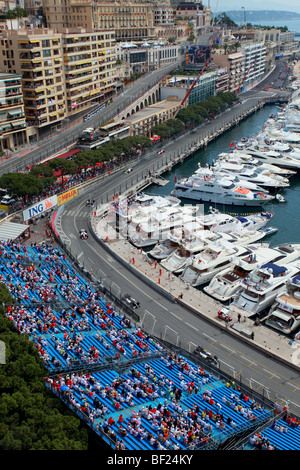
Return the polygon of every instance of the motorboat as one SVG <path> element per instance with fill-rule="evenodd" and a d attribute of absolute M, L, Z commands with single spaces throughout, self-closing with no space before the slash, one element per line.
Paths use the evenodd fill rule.
<path fill-rule="evenodd" d="M 221 302 L 227 302 L 231 300 L 236 293 L 242 283 L 249 275 L 253 271 L 269 262 L 278 263 L 286 257 L 286 253 L 279 248 L 270 248 L 268 244 L 264 243 L 262 244 L 254 244 L 249 247 L 250 252 L 245 256 L 239 257 L 233 265 L 219 272 L 204 289 L 205 292 Z"/>
<path fill-rule="evenodd" d="M 194 257 L 192 257 L 188 260 L 180 278 L 185 283 L 195 287 L 202 285 L 209 282 L 213 277 L 216 274 L 226 266 L 232 264 L 237 257 L 247 253 L 247 247 L 240 245 L 236 245 L 224 240 L 222 240 L 217 243 L 209 245 L 206 249 Z"/>
<path fill-rule="evenodd" d="M 204 229 L 210 230 L 214 232 L 225 232 L 229 233 L 236 232 L 240 232 L 246 230 L 258 230 L 266 226 L 269 221 L 274 217 L 274 213 L 269 211 L 257 213 L 238 216 L 239 215 L 234 216 L 220 212 L 218 209 L 210 207 L 209 209 L 209 213 L 200 218 L 200 222 Z"/>
<path fill-rule="evenodd" d="M 234 161 L 238 163 L 245 163 L 248 165 L 254 166 L 255 168 L 272 171 L 275 174 L 286 177 L 290 177 L 296 174 L 298 172 L 287 168 L 283 168 L 273 163 L 268 163 L 260 159 L 256 158 L 251 154 L 245 153 L 247 150 L 241 152 L 237 150 L 233 150 L 233 151 L 227 154 L 220 154 L 220 158 L 225 160 L 229 162 Z M 261 150 L 253 142 L 252 146 L 254 145 L 257 150 Z M 267 150 L 265 147 L 265 151 Z"/>
<path fill-rule="evenodd" d="M 300 171 L 300 162 L 298 159 L 290 157 L 279 152 L 272 150 L 259 150 L 254 142 L 253 144 L 247 147 L 244 151 L 246 153 L 252 155 L 257 159 L 261 160 L 264 163 L 273 164 L 279 167 L 288 169 L 293 170 L 297 172 Z"/>
<path fill-rule="evenodd" d="M 213 177 L 217 177 L 226 180 L 226 179 L 237 185 L 252 190 L 250 191 L 261 192 L 267 194 L 269 194 L 268 190 L 266 190 L 262 187 L 257 184 L 246 179 L 241 179 L 237 173 L 231 173 L 227 171 L 219 170 L 211 166 L 206 166 L 208 167 L 203 168 L 199 165 L 196 171 L 193 176 L 196 178 L 205 178 L 205 180 L 209 180 Z"/>
<path fill-rule="evenodd" d="M 288 334 L 295 333 L 300 328 L 300 274 L 298 274 L 287 280 L 284 291 L 280 293 L 276 296 L 274 304 L 272 305 L 268 314 L 265 320 L 265 325 L 266 325 L 283 333 Z"/>
<path fill-rule="evenodd" d="M 273 200 L 275 197 L 261 191 L 254 191 L 234 183 L 227 178 L 219 177 L 215 175 L 211 175 L 210 177 L 200 177 L 193 175 L 191 177 L 182 179 L 176 183 L 173 192 L 176 197 L 194 200 L 216 204 L 239 206 L 245 206 L 256 207 L 261 206 Z"/>
<path fill-rule="evenodd" d="M 176 198 L 173 196 L 168 196 L 148 195 L 144 193 L 138 193 L 137 195 L 129 197 L 120 197 L 111 204 L 105 215 L 106 221 L 112 225 L 117 226 L 118 229 L 125 228 L 127 224 L 131 222 L 133 218 L 141 218 L 149 217 L 158 210 L 168 207 L 178 207 L 181 203 L 180 199 Z"/>
<path fill-rule="evenodd" d="M 277 295 L 284 290 L 286 281 L 300 272 L 300 264 L 298 259 L 300 256 L 300 245 L 281 245 L 280 249 L 288 254 L 285 258 L 277 263 L 269 262 L 254 270 L 242 282 L 234 297 L 233 301 L 229 307 L 230 313 L 237 312 L 249 317 L 257 314 L 270 307 Z"/>

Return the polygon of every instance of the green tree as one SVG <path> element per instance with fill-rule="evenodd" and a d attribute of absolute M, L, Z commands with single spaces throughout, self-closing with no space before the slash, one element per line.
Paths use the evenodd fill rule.
<path fill-rule="evenodd" d="M 19 173 L 10 173 L 0 176 L 0 187 L 6 188 L 9 195 L 16 198 L 21 198 L 25 200 L 27 196 L 35 196 L 41 194 L 44 188 L 43 180 L 37 176 L 33 174 Z"/>

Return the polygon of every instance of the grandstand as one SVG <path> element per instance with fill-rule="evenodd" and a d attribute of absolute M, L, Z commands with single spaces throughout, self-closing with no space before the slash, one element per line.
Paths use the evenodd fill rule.
<path fill-rule="evenodd" d="M 217 369 L 202 364 L 200 359 L 170 347 L 133 325 L 131 320 L 116 309 L 100 290 L 77 271 L 61 249 L 51 244 L 40 244 L 23 245 L 12 242 L 0 242 L 0 278 L 17 301 L 7 308 L 7 316 L 13 323 L 18 332 L 28 335 L 35 345 L 48 371 L 45 384 L 71 409 L 84 420 L 105 448 L 117 450 L 188 450 L 225 449 L 300 450 L 300 421 L 285 408 L 262 399 L 231 381 L 222 379 Z"/>

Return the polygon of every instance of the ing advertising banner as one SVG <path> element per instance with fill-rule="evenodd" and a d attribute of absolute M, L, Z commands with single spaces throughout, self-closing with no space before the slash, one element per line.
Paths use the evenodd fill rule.
<path fill-rule="evenodd" d="M 65 203 L 69 201 L 78 195 L 78 191 L 77 188 L 73 188 L 75 189 L 71 189 L 57 196 L 57 205 L 60 206 Z"/>
<path fill-rule="evenodd" d="M 50 197 L 41 201 L 40 201 L 27 209 L 26 208 L 23 212 L 23 216 L 24 222 L 34 217 L 38 216 L 42 213 L 46 211 L 51 209 L 57 205 L 57 195 Z"/>

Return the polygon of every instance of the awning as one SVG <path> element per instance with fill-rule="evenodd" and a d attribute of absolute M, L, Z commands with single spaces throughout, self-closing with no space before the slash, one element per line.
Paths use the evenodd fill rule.
<path fill-rule="evenodd" d="M 23 112 L 20 108 L 19 110 L 9 111 L 8 110 L 8 114 L 12 115 L 16 115 L 24 113 Z"/>
<path fill-rule="evenodd" d="M 11 240 L 15 240 L 23 234 L 26 230 L 30 230 L 29 226 L 24 224 L 20 224 L 7 221 L 1 224 L 0 225 L 0 240 L 3 241 Z"/>

